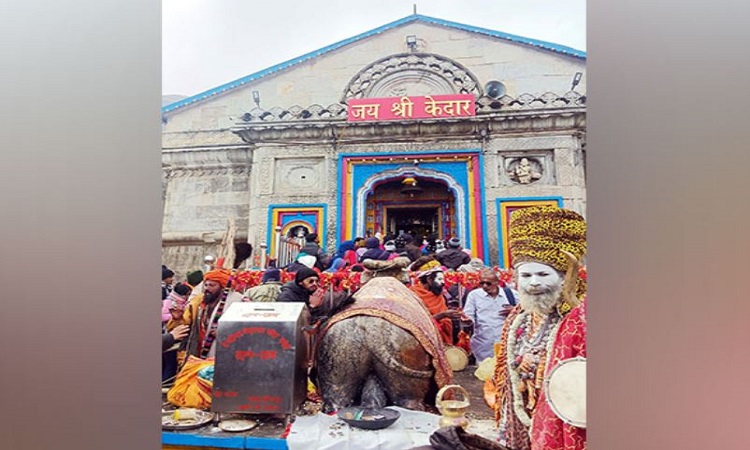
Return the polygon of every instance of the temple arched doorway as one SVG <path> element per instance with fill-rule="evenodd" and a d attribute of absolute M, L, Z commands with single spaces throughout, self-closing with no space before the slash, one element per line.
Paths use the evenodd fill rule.
<path fill-rule="evenodd" d="M 383 236 L 396 236 L 402 233 L 408 233 L 421 240 L 425 236 L 434 235 L 439 239 L 445 239 L 456 235 L 456 199 L 453 190 L 442 180 L 407 174 L 406 175 L 382 180 L 376 183 L 367 196 L 366 203 L 365 226 L 366 234 L 373 235 L 379 233 Z"/>

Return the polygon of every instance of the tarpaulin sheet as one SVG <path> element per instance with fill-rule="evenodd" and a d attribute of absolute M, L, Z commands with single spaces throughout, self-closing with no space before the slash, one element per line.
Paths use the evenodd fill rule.
<path fill-rule="evenodd" d="M 312 416 L 301 416 L 296 419 L 292 426 L 287 439 L 288 450 L 307 450 L 311 449 L 328 450 L 405 450 L 421 446 L 429 445 L 429 436 L 439 428 L 440 416 L 424 412 L 414 411 L 398 407 L 388 407 L 401 413 L 400 418 L 393 424 L 387 428 L 379 430 L 364 430 L 352 427 L 341 420 L 335 415 L 331 416 L 322 413 Z"/>

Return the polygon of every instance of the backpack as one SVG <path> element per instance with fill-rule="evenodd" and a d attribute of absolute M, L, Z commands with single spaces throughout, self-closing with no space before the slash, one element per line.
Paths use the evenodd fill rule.
<path fill-rule="evenodd" d="M 247 295 L 250 300 L 254 302 L 275 302 L 278 298 L 280 294 L 281 288 L 281 284 L 274 283 L 272 284 L 268 284 L 260 285 L 250 290 Z"/>

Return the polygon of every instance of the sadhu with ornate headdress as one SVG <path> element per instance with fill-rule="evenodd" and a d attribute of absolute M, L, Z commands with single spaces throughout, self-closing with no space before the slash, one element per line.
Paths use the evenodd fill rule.
<path fill-rule="evenodd" d="M 544 388 L 555 368 L 575 358 L 584 360 L 586 353 L 586 326 L 584 284 L 578 277 L 578 265 L 586 251 L 586 222 L 577 212 L 553 207 L 530 207 L 512 212 L 509 227 L 509 246 L 517 280 L 519 303 L 506 319 L 497 349 L 493 381 L 496 388 L 494 408 L 500 431 L 500 443 L 512 450 L 581 450 L 586 448 L 586 436 L 585 425 L 573 425 L 554 410 Z"/>

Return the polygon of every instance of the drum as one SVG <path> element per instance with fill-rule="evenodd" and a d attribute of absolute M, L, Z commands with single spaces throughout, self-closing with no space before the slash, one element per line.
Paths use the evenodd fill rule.
<path fill-rule="evenodd" d="M 446 346 L 446 357 L 451 368 L 455 372 L 461 371 L 465 369 L 468 364 L 468 356 L 465 350 L 459 347 L 453 346 Z"/>
<path fill-rule="evenodd" d="M 586 428 L 586 358 L 577 357 L 562 361 L 552 369 L 544 384 L 544 390 L 547 401 L 553 411 L 564 423 L 580 428 Z"/>

